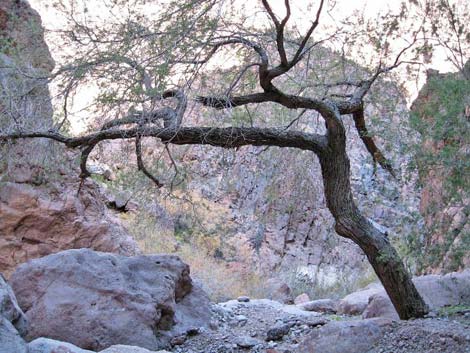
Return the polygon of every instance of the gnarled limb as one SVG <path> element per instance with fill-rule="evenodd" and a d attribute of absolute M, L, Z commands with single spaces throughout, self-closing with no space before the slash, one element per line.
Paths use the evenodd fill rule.
<path fill-rule="evenodd" d="M 233 148 L 251 145 L 256 146 L 267 146 L 289 147 L 318 152 L 323 151 L 327 146 L 327 139 L 323 135 L 275 128 L 233 127 L 220 128 L 208 127 L 194 127 L 162 128 L 155 126 L 148 126 L 143 130 L 138 127 L 126 129 L 113 129 L 103 130 L 77 137 L 68 137 L 52 132 L 30 133 L 0 134 L 0 141 L 37 137 L 48 138 L 62 143 L 71 148 L 86 147 L 105 140 L 126 139 L 134 138 L 139 134 L 143 137 L 156 137 L 164 143 L 183 145 L 195 144 L 216 146 L 226 148 Z"/>

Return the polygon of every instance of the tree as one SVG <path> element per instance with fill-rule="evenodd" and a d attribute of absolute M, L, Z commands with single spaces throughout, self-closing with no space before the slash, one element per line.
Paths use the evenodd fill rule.
<path fill-rule="evenodd" d="M 54 72 L 51 78 L 59 82 L 63 113 L 55 128 L 48 131 L 25 131 L 15 128 L 0 133 L 0 140 L 27 138 L 48 138 L 81 151 L 81 178 L 88 178 L 87 159 L 99 142 L 118 139 L 134 139 L 137 167 L 159 187 L 164 185 L 144 162 L 141 143 L 145 137 L 156 137 L 169 154 L 171 145 L 202 144 L 225 148 L 238 148 L 249 145 L 299 149 L 313 152 L 320 162 L 327 205 L 335 220 L 335 230 L 341 236 L 352 240 L 364 251 L 402 319 L 424 316 L 429 311 L 396 251 L 387 238 L 362 215 L 354 200 L 350 183 L 350 165 L 347 152 L 344 116 L 351 115 L 362 140 L 374 161 L 393 175 L 394 171 L 368 131 L 365 117 L 366 98 L 373 84 L 383 76 L 408 63 L 417 63 L 419 55 L 428 54 L 430 48 L 418 44 L 426 24 L 426 14 L 410 24 L 408 13 L 413 5 L 403 3 L 396 13 L 390 12 L 382 16 L 378 24 L 357 15 L 356 21 L 350 20 L 320 28 L 320 19 L 334 8 L 325 0 L 317 1 L 314 9 L 308 13 L 314 18 L 301 36 L 301 25 L 291 24 L 293 11 L 290 0 L 284 0 L 284 17 L 278 17 L 268 0 L 262 0 L 260 5 L 269 22 L 265 25 L 256 24 L 250 10 L 241 11 L 236 2 L 212 0 L 194 0 L 158 2 L 160 9 L 153 11 L 144 0 L 126 1 L 114 0 L 108 9 L 80 7 L 78 2 L 58 3 L 58 7 L 68 19 L 69 27 L 61 32 L 69 45 L 63 59 L 68 62 Z M 229 126 L 185 126 L 184 119 L 189 104 L 219 111 L 232 111 L 245 105 L 274 104 L 291 110 L 316 111 L 325 123 L 323 133 L 279 127 Z M 68 136 L 63 130 L 69 115 L 70 99 L 80 85 L 91 82 L 100 88 L 95 107 L 100 116 L 99 126 L 91 132 L 78 136 Z M 343 51 L 343 65 L 362 45 L 372 52 L 369 69 L 345 70 L 339 78 L 324 72 L 311 82 L 314 69 L 310 56 L 328 46 Z M 236 50 L 233 81 L 222 91 L 220 76 L 209 64 L 220 65 L 231 50 Z M 301 69 L 308 73 L 306 82 L 289 83 L 291 73 Z M 404 30 L 402 22 L 412 27 L 408 40 L 396 49 Z M 211 88 L 203 89 L 200 84 L 202 78 L 213 80 Z M 176 100 L 176 108 L 165 105 L 167 99 Z"/>

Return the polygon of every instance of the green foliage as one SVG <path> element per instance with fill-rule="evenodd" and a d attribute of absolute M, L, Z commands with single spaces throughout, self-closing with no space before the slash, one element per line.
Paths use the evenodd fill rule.
<path fill-rule="evenodd" d="M 470 206 L 465 204 L 466 200 L 470 195 L 470 119 L 464 115 L 470 104 L 470 81 L 462 76 L 452 75 L 431 77 L 421 94 L 420 104 L 411 115 L 410 120 L 411 126 L 419 133 L 421 138 L 412 147 L 414 166 L 419 174 L 420 186 L 430 188 L 425 184 L 433 180 L 438 183 L 442 182 L 442 189 L 432 191 L 439 194 L 438 199 L 432 198 L 428 201 L 426 212 L 428 218 L 435 216 L 435 221 L 425 229 L 421 230 L 421 234 L 409 234 L 405 241 L 408 254 L 415 257 L 415 263 L 419 271 L 428 266 L 436 267 L 447 257 L 446 271 L 454 271 L 460 269 L 464 259 L 468 254 L 470 247 L 470 234 L 463 225 L 455 226 L 451 224 L 453 217 L 445 215 L 445 210 L 450 206 L 461 210 L 463 219 L 468 219 L 470 212 Z M 458 237 L 459 243 L 454 243 Z M 422 236 L 425 231 L 428 235 Z"/>
<path fill-rule="evenodd" d="M 439 315 L 444 316 L 451 316 L 457 314 L 466 312 L 470 312 L 470 306 L 468 305 L 455 305 L 457 306 L 453 306 L 443 307 L 439 309 Z"/>
<path fill-rule="evenodd" d="M 463 79 L 444 79 L 440 77 L 429 81 L 427 89 L 431 95 L 431 99 L 417 111 L 412 113 L 410 119 L 411 126 L 421 135 L 422 139 L 415 147 L 415 162 L 421 175 L 426 175 L 432 170 L 442 170 L 445 174 L 446 186 L 452 191 L 451 196 L 459 196 L 458 190 L 470 190 L 470 151 L 468 147 L 470 143 L 470 121 L 464 115 L 465 108 L 470 104 L 470 81 Z M 432 143 L 432 148 L 422 148 L 423 141 Z"/>

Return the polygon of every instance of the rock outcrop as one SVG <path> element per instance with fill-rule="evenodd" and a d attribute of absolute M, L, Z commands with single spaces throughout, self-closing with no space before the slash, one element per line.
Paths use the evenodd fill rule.
<path fill-rule="evenodd" d="M 176 256 L 164 255 L 126 257 L 84 249 L 69 250 L 30 261 L 19 266 L 10 279 L 20 306 L 24 310 L 29 322 L 27 339 L 43 337 L 69 342 L 83 349 L 100 350 L 118 344 L 137 346 L 153 350 L 165 348 L 172 337 L 183 335 L 192 330 L 207 326 L 210 320 L 211 313 L 207 296 L 193 284 L 189 274 L 189 267 Z"/>
<path fill-rule="evenodd" d="M 106 208 L 103 195 L 97 185 L 90 181 L 80 184 L 73 153 L 49 141 L 35 139 L 16 141 L 0 144 L 0 270 L 7 278 L 17 265 L 30 259 L 66 249 L 86 247 L 98 250 L 130 255 L 138 254 L 138 248 L 118 219 Z M 0 3 L 0 34 L 2 38 L 0 60 L 0 131 L 5 132 L 19 130 L 46 130 L 54 126 L 52 105 L 46 78 L 54 67 L 54 62 L 46 45 L 39 15 L 24 1 L 5 0 Z"/>
<path fill-rule="evenodd" d="M 316 156 L 308 151 L 284 148 L 245 147 L 232 151 L 206 146 L 171 146 L 172 154 L 185 170 L 184 201 L 191 200 L 186 203 L 173 200 L 166 211 L 172 216 L 174 233 L 188 238 L 201 233 L 219 239 L 217 247 L 208 249 L 211 255 L 241 269 L 258 270 L 266 280 L 274 274 L 293 287 L 292 278 L 300 278 L 314 290 L 319 289 L 314 295 L 321 296 L 330 290 L 353 285 L 371 274 L 367 259 L 353 242 L 335 235 L 333 220 L 324 200 L 322 176 Z M 391 237 L 411 229 L 410 215 L 417 209 L 417 194 L 411 186 L 394 178 L 374 164 L 351 120 L 347 118 L 345 122 L 348 132 L 348 154 L 351 160 L 352 180 L 355 197 L 367 217 L 381 226 Z M 388 105 L 376 106 L 372 103 L 367 107 L 367 117 L 378 117 L 385 119 L 371 125 L 370 132 L 388 157 L 395 162 L 398 175 L 404 173 L 407 158 L 400 154 L 400 141 L 407 132 L 403 118 L 407 112 L 406 105 L 398 87 L 386 82 L 378 82 L 373 94 L 387 95 Z M 284 127 L 294 120 L 299 112 L 278 108 L 274 105 L 263 105 L 263 116 L 256 116 L 255 110 L 249 114 L 241 108 L 234 109 L 233 114 L 218 116 L 218 123 L 242 125 L 256 118 L 255 125 L 262 127 Z M 314 113 L 306 112 L 296 123 L 295 129 L 323 133 L 323 125 Z M 187 125 L 215 123 L 196 105 L 184 119 Z M 126 168 L 122 168 L 122 156 L 103 152 L 100 161 L 116 167 L 117 173 L 126 173 Z M 335 53 L 317 48 L 317 63 L 329 66 L 325 61 L 335 59 Z M 146 155 L 151 161 L 159 147 L 148 140 Z M 112 148 L 133 151 L 125 143 L 115 143 Z M 127 173 L 136 173 L 131 164 Z M 160 205 L 169 205 L 162 197 Z M 293 68 L 292 75 L 301 74 Z M 149 217 L 159 218 L 149 211 Z M 287 92 L 293 87 L 286 87 Z"/>
<path fill-rule="evenodd" d="M 52 191 L 47 189 L 26 184 L 7 182 L 0 184 L 0 221 L 2 225 L 0 241 L 0 270 L 8 276 L 17 265 L 30 259 L 45 256 L 65 249 L 78 248 L 91 248 L 99 251 L 119 253 L 125 255 L 134 255 L 139 252 L 136 244 L 119 222 L 104 205 L 104 199 L 95 183 L 87 182 L 78 195 L 74 189 L 75 184 L 69 186 L 62 184 L 59 190 Z"/>

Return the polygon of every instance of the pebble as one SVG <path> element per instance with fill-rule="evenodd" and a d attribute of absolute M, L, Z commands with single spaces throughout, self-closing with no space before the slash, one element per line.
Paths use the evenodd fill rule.
<path fill-rule="evenodd" d="M 237 315 L 235 318 L 241 326 L 243 326 L 247 323 L 248 319 L 246 316 L 242 315 Z"/>
<path fill-rule="evenodd" d="M 237 346 L 241 347 L 242 348 L 252 348 L 261 343 L 258 340 L 247 336 L 241 336 L 243 337 L 239 337 L 236 342 Z"/>
<path fill-rule="evenodd" d="M 273 327 L 267 331 L 267 336 L 266 341 L 274 341 L 281 340 L 285 335 L 289 333 L 291 326 L 292 325 L 286 324 L 278 324 Z"/>
<path fill-rule="evenodd" d="M 170 342 L 171 345 L 174 346 L 181 345 L 185 343 L 186 339 L 186 335 L 181 335 L 179 336 L 173 337 Z"/>
<path fill-rule="evenodd" d="M 238 302 L 250 302 L 250 298 L 247 296 L 239 296 L 237 299 Z"/>

